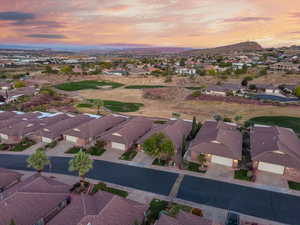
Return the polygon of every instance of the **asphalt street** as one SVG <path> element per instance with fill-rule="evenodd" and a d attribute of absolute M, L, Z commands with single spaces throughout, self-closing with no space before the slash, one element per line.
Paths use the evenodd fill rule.
<path fill-rule="evenodd" d="M 202 178 L 200 179 L 196 177 L 189 176 L 185 176 L 178 193 L 177 197 L 183 199 L 214 207 L 226 209 L 239 212 L 245 214 L 270 220 L 295 225 L 300 225 L 300 197 L 259 189 L 233 184 Z"/>
<path fill-rule="evenodd" d="M 295 225 L 300 225 L 300 197 L 271 191 L 252 188 L 199 177 L 185 176 L 180 187 L 177 197 L 186 200 L 202 204 L 230 210 L 283 223 Z M 99 160 L 95 160 L 93 170 L 88 173 L 87 177 L 94 179 L 100 180 L 163 195 L 168 195 L 179 174 L 120 164 Z M 19 170 L 33 170 L 27 167 L 26 160 L 28 156 L 18 155 L 4 155 L 0 154 L 0 167 Z M 50 172 L 71 175 L 77 174 L 68 171 L 68 162 L 70 158 L 60 157 L 51 157 L 51 171 L 48 167 L 45 171 Z"/>

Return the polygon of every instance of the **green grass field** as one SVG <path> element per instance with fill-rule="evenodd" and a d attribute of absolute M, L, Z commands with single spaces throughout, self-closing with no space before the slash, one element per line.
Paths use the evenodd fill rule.
<path fill-rule="evenodd" d="M 294 130 L 295 132 L 299 134 L 300 132 L 300 117 L 296 117 L 280 116 L 264 116 L 262 117 L 256 117 L 249 120 L 249 122 L 257 124 L 268 125 L 273 125 L 290 128 Z"/>
<path fill-rule="evenodd" d="M 140 108 L 144 106 L 142 103 L 132 103 L 115 101 L 107 100 L 103 100 L 104 106 L 106 108 L 114 112 L 135 112 L 139 110 Z M 89 99 L 88 102 L 80 103 L 76 105 L 77 107 L 82 108 L 95 108 L 97 107 L 93 104 L 95 100 L 96 99 Z"/>
<path fill-rule="evenodd" d="M 163 88 L 167 86 L 159 85 L 128 85 L 130 86 L 126 86 L 125 89 L 141 89 L 156 88 Z"/>
<path fill-rule="evenodd" d="M 123 86 L 123 84 L 115 82 L 100 81 L 94 80 L 83 80 L 85 81 L 73 82 L 65 83 L 57 85 L 55 87 L 60 90 L 67 91 L 75 91 L 89 89 L 99 89 L 99 86 L 110 86 L 113 88 L 117 88 Z"/>

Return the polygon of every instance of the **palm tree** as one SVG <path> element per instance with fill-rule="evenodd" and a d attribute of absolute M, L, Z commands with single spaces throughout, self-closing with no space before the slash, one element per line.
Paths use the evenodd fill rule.
<path fill-rule="evenodd" d="M 80 178 L 80 185 L 82 191 L 84 188 L 85 175 L 93 168 L 93 161 L 90 157 L 90 155 L 80 150 L 69 162 L 69 171 L 78 171 L 78 174 Z"/>
<path fill-rule="evenodd" d="M 50 159 L 49 161 L 48 157 L 45 152 L 42 148 L 38 149 L 37 149 L 35 153 L 28 157 L 27 162 L 29 167 L 31 167 L 37 170 L 38 173 L 41 173 L 45 166 L 49 165 L 50 163 Z"/>

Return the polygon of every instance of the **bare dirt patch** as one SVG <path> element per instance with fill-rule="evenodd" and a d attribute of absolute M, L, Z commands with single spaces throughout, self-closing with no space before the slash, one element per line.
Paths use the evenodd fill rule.
<path fill-rule="evenodd" d="M 243 120 L 247 120 L 253 117 L 268 115 L 283 115 L 300 117 L 300 112 L 299 107 L 281 107 L 265 105 L 260 105 L 244 104 L 220 102 L 216 101 L 174 100 L 165 101 L 161 100 L 152 100 L 143 98 L 143 90 L 136 89 L 136 90 L 119 88 L 121 89 L 107 90 L 84 90 L 77 93 L 84 98 L 90 99 L 91 98 L 100 98 L 106 100 L 143 103 L 145 105 L 138 112 L 126 113 L 129 115 L 139 115 L 155 117 L 170 118 L 173 112 L 177 112 L 181 114 L 182 118 L 190 119 L 194 116 L 201 120 L 211 119 L 214 114 L 219 114 L 223 116 L 232 118 L 236 115 L 243 115 Z M 79 109 L 83 112 L 96 112 L 92 109 Z"/>

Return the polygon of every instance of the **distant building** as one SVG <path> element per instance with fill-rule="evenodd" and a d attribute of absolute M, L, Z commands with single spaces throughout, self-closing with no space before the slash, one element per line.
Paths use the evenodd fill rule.
<path fill-rule="evenodd" d="M 183 75 L 195 75 L 196 73 L 196 69 L 190 68 L 192 69 L 188 68 L 178 68 L 174 71 L 178 74 Z"/>
<path fill-rule="evenodd" d="M 278 63 L 277 63 L 270 65 L 270 69 L 276 71 L 290 71 L 299 72 L 300 70 L 300 64 L 295 64 L 291 62 L 280 62 Z"/>

